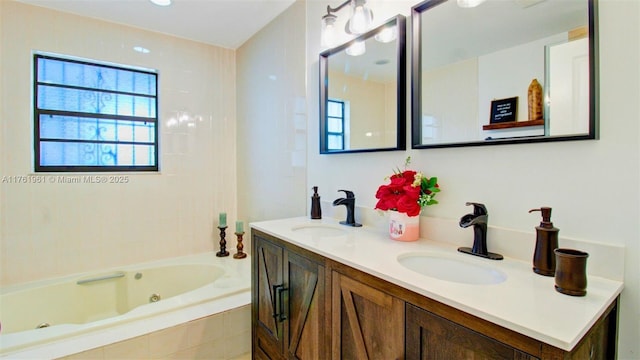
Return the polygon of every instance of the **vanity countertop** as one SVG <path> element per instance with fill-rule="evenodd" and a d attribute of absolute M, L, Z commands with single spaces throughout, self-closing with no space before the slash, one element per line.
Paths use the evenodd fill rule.
<path fill-rule="evenodd" d="M 356 228 L 340 225 L 336 219 L 311 220 L 303 217 L 250 223 L 251 227 L 331 259 L 375 276 L 437 301 L 569 352 L 594 324 L 624 288 L 622 282 L 589 275 L 586 297 L 575 297 L 562 294 L 554 290 L 555 278 L 535 274 L 530 263 L 506 257 L 499 261 L 485 259 L 457 252 L 457 246 L 447 243 L 424 239 L 413 242 L 401 242 L 392 240 L 384 233 L 375 228 L 365 226 Z M 417 252 L 443 256 L 482 266 L 489 266 L 503 271 L 507 276 L 506 281 L 498 284 L 483 285 L 467 284 L 445 281 L 423 275 L 402 266 L 397 259 L 399 255 Z M 318 236 L 294 229 L 309 225 L 328 226 L 343 230 L 327 236 Z"/>

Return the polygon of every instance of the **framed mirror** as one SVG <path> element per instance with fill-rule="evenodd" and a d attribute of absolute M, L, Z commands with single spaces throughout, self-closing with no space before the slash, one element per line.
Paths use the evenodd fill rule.
<path fill-rule="evenodd" d="M 320 73 L 320 154 L 327 154 L 401 150 L 406 148 L 406 23 L 405 16 L 399 15 L 382 25 L 340 46 L 322 52 L 319 59 Z"/>
<path fill-rule="evenodd" d="M 597 48 L 597 0 L 428 0 L 412 7 L 412 149 L 594 139 L 598 139 Z M 474 7 L 469 7 L 470 3 L 480 3 Z"/>

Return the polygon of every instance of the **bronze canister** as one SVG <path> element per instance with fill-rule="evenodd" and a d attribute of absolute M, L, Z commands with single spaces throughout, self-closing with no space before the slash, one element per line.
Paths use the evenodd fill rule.
<path fill-rule="evenodd" d="M 588 253 L 582 251 L 571 249 L 558 248 L 554 251 L 556 255 L 555 288 L 558 292 L 573 296 L 585 296 L 587 287 L 586 265 Z"/>

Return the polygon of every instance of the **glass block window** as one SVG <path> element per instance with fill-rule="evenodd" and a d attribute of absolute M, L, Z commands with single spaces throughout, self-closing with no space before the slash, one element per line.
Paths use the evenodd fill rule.
<path fill-rule="evenodd" d="M 345 104 L 343 101 L 335 100 L 328 100 L 327 107 L 327 150 L 345 150 L 345 135 L 344 130 L 345 126 Z"/>
<path fill-rule="evenodd" d="M 35 171 L 45 172 L 86 171 L 158 171 L 158 161 L 157 72 L 36 54 L 34 58 L 34 129 Z"/>

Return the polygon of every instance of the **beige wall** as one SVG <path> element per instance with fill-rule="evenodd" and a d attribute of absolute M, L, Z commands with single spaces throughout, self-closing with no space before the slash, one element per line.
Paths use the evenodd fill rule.
<path fill-rule="evenodd" d="M 235 139 L 235 56 L 234 51 L 87 18 L 56 12 L 11 1 L 0 1 L 1 70 L 0 170 L 3 176 L 20 176 L 33 174 L 32 156 L 31 73 L 33 51 L 43 51 L 154 69 L 159 72 L 160 173 L 148 174 L 128 173 L 128 184 L 64 184 L 47 182 L 43 184 L 0 184 L 1 214 L 0 248 L 2 285 L 156 259 L 213 250 L 218 212 L 226 211 L 232 225 L 236 214 Z M 191 126 L 166 126 L 167 121 L 179 111 L 202 117 Z M 152 50 L 148 55 L 131 50 L 136 44 Z"/>
<path fill-rule="evenodd" d="M 396 98 L 395 86 L 388 86 L 387 84 L 346 75 L 340 72 L 329 71 L 329 97 L 349 102 L 350 114 L 349 129 L 345 129 L 349 134 L 349 142 L 348 149 L 376 148 L 393 147 L 396 141 L 396 132 L 386 133 L 391 130 L 390 122 L 394 124 L 397 116 L 394 110 L 393 117 L 388 116 L 390 106 L 395 106 L 395 96 Z M 390 87 L 395 91 L 386 91 Z"/>
<path fill-rule="evenodd" d="M 304 215 L 311 190 L 306 185 L 307 117 L 305 63 L 305 32 L 305 2 L 297 1 L 282 14 L 260 31 L 237 50 L 238 148 L 238 206 L 240 217 L 248 221 L 263 220 Z M 248 242 L 246 248 L 251 249 Z"/>
<path fill-rule="evenodd" d="M 478 121 L 478 62 L 477 57 L 437 68 L 423 74 L 422 78 L 423 84 L 422 117 L 429 116 L 433 117 L 433 139 L 424 138 L 422 144 L 441 143 L 463 141 L 478 141 L 481 137 Z"/>
<path fill-rule="evenodd" d="M 440 204 L 429 208 L 425 215 L 456 220 L 468 212 L 465 201 L 485 202 L 490 213 L 490 225 L 531 232 L 531 242 L 517 245 L 533 250 L 538 219 L 527 213 L 529 209 L 541 206 L 553 206 L 554 224 L 560 229 L 561 235 L 578 239 L 626 246 L 625 281 L 620 318 L 619 351 L 621 359 L 637 359 L 640 355 L 640 345 L 637 340 L 640 329 L 640 127 L 638 120 L 640 109 L 640 3 L 634 0 L 599 0 L 600 56 L 599 70 L 600 82 L 600 141 L 590 141 L 452 148 L 372 153 L 319 155 L 317 138 L 318 98 L 318 54 L 323 50 L 320 46 L 320 19 L 326 10 L 326 3 L 309 1 L 307 15 L 307 56 L 309 120 L 309 155 L 308 186 L 317 185 L 329 193 L 346 188 L 354 191 L 359 205 L 370 209 L 375 206 L 375 192 L 394 167 L 402 165 L 407 155 L 412 156 L 412 167 L 431 176 L 438 176 L 442 191 L 438 196 Z M 377 25 L 399 13 L 407 16 L 415 1 L 396 1 L 370 0 Z M 345 23 L 337 23 L 336 28 L 340 29 Z"/>

